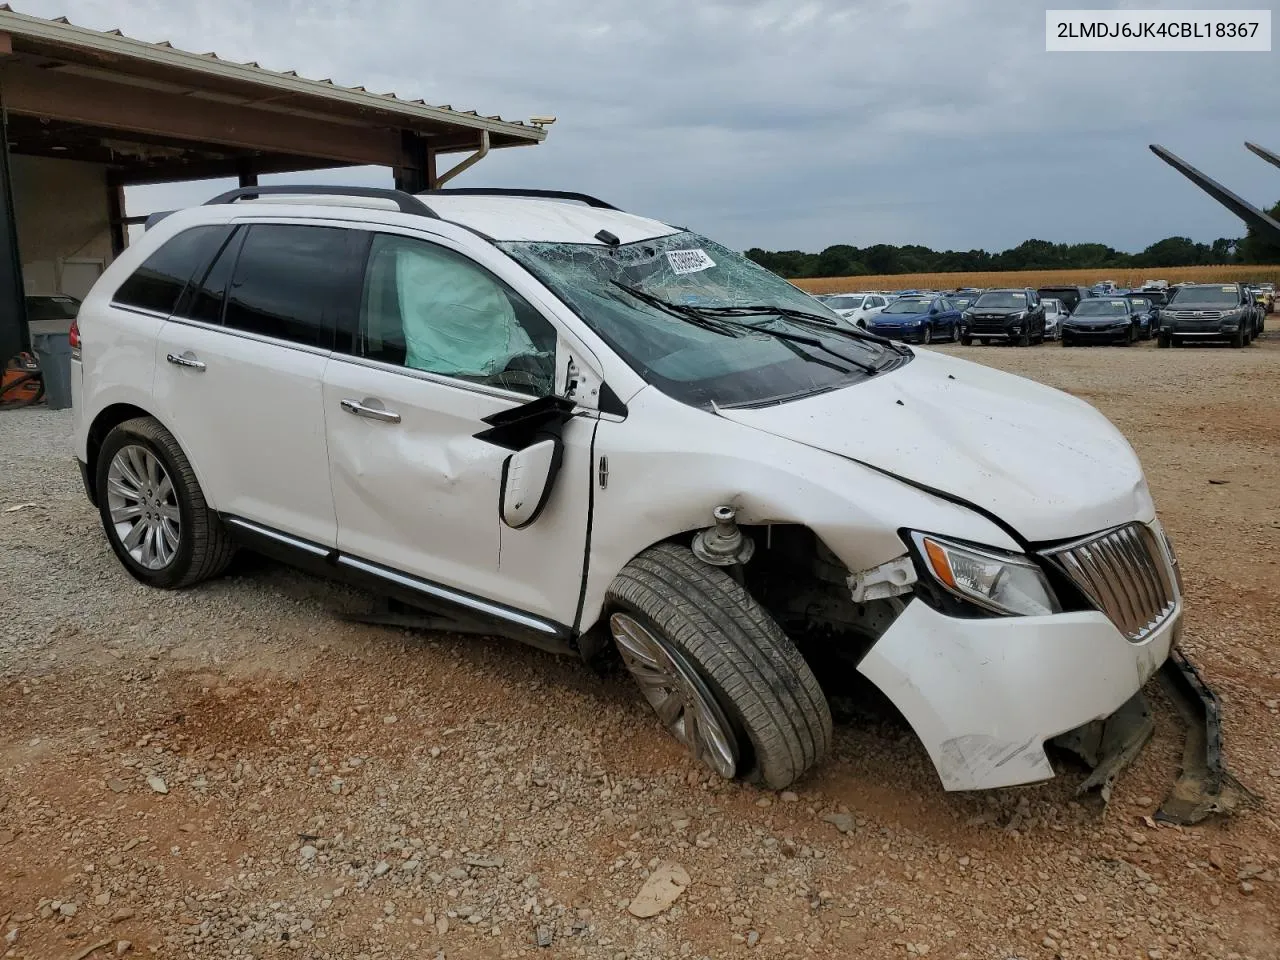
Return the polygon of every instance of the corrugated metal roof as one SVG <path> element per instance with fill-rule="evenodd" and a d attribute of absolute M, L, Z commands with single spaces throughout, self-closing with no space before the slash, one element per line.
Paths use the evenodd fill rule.
<path fill-rule="evenodd" d="M 482 116 L 475 110 L 456 110 L 450 105 L 437 106 L 428 104 L 422 99 L 405 100 L 392 93 L 371 93 L 363 87 L 347 87 L 333 83 L 332 79 L 314 80 L 301 77 L 294 71 L 275 71 L 264 68 L 254 61 L 241 63 L 221 58 L 214 52 L 196 53 L 175 48 L 170 41 L 150 42 L 128 37 L 118 29 L 99 31 L 73 24 L 64 16 L 50 20 L 16 12 L 6 3 L 0 3 L 0 32 L 19 38 L 159 65 L 236 83 L 253 85 L 397 115 L 407 121 L 420 120 L 433 124 L 488 131 L 513 140 L 537 143 L 545 138 L 546 130 L 520 121 L 507 121 L 496 115 Z"/>

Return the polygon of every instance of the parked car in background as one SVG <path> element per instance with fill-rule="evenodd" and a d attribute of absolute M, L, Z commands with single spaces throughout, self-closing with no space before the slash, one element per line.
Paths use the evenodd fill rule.
<path fill-rule="evenodd" d="M 1071 285 L 1047 286 L 1039 288 L 1037 292 L 1041 298 L 1050 297 L 1058 300 L 1068 313 L 1072 312 L 1081 301 L 1095 295 L 1087 287 Z"/>
<path fill-rule="evenodd" d="M 866 328 L 868 319 L 878 314 L 888 304 L 888 299 L 883 295 L 868 293 L 831 294 L 824 301 L 825 305 L 854 326 Z"/>
<path fill-rule="evenodd" d="M 894 340 L 927 344 L 939 339 L 953 341 L 957 338 L 960 312 L 946 297 L 904 296 L 893 301 L 874 316 L 868 319 L 866 325 L 868 332 Z"/>
<path fill-rule="evenodd" d="M 1143 292 L 1152 291 L 1167 291 L 1169 287 L 1169 281 L 1161 279 L 1150 279 L 1143 282 L 1141 289 Z"/>
<path fill-rule="evenodd" d="M 1094 295 L 1099 297 L 1110 296 L 1118 292 L 1119 288 L 1115 281 L 1109 280 L 1102 280 L 1095 283 L 1091 288 Z"/>
<path fill-rule="evenodd" d="M 1069 315 L 1065 308 L 1060 301 L 1054 298 L 1042 298 L 1042 302 L 1045 312 L 1045 339 L 1050 340 L 1060 339 L 1061 334 L 1061 324 Z"/>
<path fill-rule="evenodd" d="M 1269 282 L 1259 284 L 1259 289 L 1265 298 L 1265 309 L 1268 314 L 1275 311 L 1276 295 L 1274 283 Z"/>
<path fill-rule="evenodd" d="M 1130 301 L 1123 297 L 1108 297 L 1086 300 L 1063 322 L 1061 341 L 1064 348 L 1084 343 L 1116 344 L 1127 345 L 1134 343 L 1139 337 L 1139 315 Z"/>
<path fill-rule="evenodd" d="M 984 344 L 1000 339 L 1023 346 L 1045 340 L 1045 312 L 1038 291 L 1029 288 L 986 290 L 963 313 L 960 326 L 960 340 L 963 345 L 970 345 L 975 338 Z"/>
<path fill-rule="evenodd" d="M 1139 339 L 1148 340 L 1158 331 L 1160 320 L 1160 313 L 1151 294 L 1129 293 L 1124 296 L 1130 303 L 1138 319 L 1139 325 Z"/>
<path fill-rule="evenodd" d="M 1158 343 L 1160 347 L 1178 346 L 1198 340 L 1226 340 L 1234 347 L 1243 347 L 1252 339 L 1256 317 L 1254 305 L 1241 283 L 1222 284 L 1184 284 L 1179 288 L 1162 314 L 1162 323 Z"/>

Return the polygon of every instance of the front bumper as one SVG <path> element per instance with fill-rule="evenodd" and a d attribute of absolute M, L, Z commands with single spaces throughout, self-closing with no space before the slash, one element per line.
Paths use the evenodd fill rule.
<path fill-rule="evenodd" d="M 1063 326 L 1062 331 L 1063 337 L 1081 341 L 1096 342 L 1123 342 L 1128 340 L 1130 330 L 1130 326 L 1098 328 L 1071 326 Z"/>
<path fill-rule="evenodd" d="M 963 619 L 946 616 L 916 598 L 861 660 L 858 669 L 890 698 L 921 739 L 946 790 L 989 789 L 1039 781 L 1055 776 L 1043 744 L 1056 736 L 1112 714 L 1145 684 L 1166 660 L 1181 629 L 1181 599 L 1171 617 L 1138 644 L 1128 641 L 1103 613 L 1090 611 L 1035 617 Z"/>

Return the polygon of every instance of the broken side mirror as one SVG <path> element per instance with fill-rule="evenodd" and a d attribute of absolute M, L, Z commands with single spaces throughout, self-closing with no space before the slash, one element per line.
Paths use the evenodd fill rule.
<path fill-rule="evenodd" d="M 511 528 L 520 529 L 534 522 L 548 502 L 562 460 L 563 444 L 559 436 L 549 436 L 508 456 L 503 465 L 501 481 L 501 519 Z"/>

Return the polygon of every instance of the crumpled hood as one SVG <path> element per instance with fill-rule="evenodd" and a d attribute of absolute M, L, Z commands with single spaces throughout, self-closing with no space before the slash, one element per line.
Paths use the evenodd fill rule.
<path fill-rule="evenodd" d="M 1152 520 L 1155 512 L 1140 464 L 1129 443 L 1105 417 L 1085 402 L 1035 382 L 973 363 L 919 350 L 912 363 L 847 388 L 760 409 L 722 409 L 717 412 L 727 419 L 858 461 L 920 485 L 939 490 L 989 511 L 1033 543 L 1073 538 L 1137 519 Z M 908 527 L 912 517 L 889 518 Z"/>

